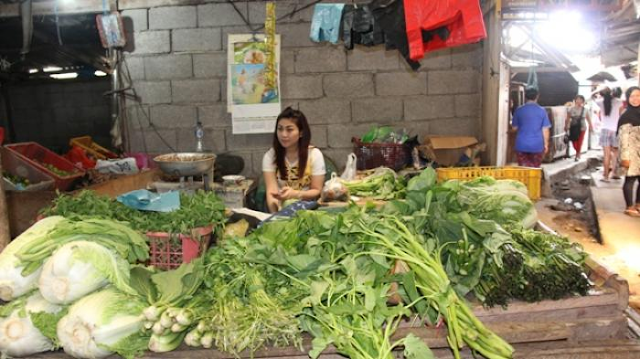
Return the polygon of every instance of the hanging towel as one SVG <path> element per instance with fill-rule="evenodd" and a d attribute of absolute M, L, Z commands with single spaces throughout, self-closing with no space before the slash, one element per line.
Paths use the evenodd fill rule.
<path fill-rule="evenodd" d="M 334 44 L 338 43 L 340 36 L 340 27 L 342 19 L 343 10 L 345 6 L 344 4 L 315 4 L 310 33 L 310 39 L 315 42 L 329 41 Z"/>

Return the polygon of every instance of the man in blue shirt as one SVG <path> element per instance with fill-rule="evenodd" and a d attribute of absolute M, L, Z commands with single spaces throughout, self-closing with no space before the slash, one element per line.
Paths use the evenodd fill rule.
<path fill-rule="evenodd" d="M 540 167 L 542 162 L 543 156 L 548 152 L 549 132 L 551 125 L 545 109 L 537 104 L 538 90 L 531 88 L 525 91 L 525 95 L 526 103 L 515 111 L 512 121 L 512 129 L 517 132 L 515 148 L 519 166 L 532 167 Z"/>

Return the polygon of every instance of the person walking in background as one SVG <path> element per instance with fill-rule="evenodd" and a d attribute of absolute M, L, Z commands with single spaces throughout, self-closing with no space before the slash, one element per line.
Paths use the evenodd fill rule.
<path fill-rule="evenodd" d="M 587 124 L 591 131 L 593 128 L 589 111 L 586 110 L 585 105 L 585 98 L 581 95 L 577 95 L 574 100 L 574 105 L 568 109 L 567 118 L 565 122 L 565 131 L 569 131 L 569 138 L 576 152 L 575 161 L 579 161 L 581 154 L 581 150 L 587 128 Z"/>
<path fill-rule="evenodd" d="M 618 122 L 618 132 L 620 148 L 620 166 L 626 169 L 626 173 L 623 188 L 623 193 L 626 204 L 625 214 L 635 217 L 640 217 L 640 184 L 635 192 L 635 201 L 634 198 L 634 189 L 636 182 L 640 182 L 640 87 L 633 86 L 626 91 L 627 108 L 621 116 Z"/>
<path fill-rule="evenodd" d="M 603 161 L 604 171 L 602 181 L 608 182 L 610 177 L 614 179 L 621 179 L 617 174 L 617 159 L 618 141 L 617 132 L 620 113 L 623 107 L 623 102 L 620 98 L 622 92 L 619 88 L 612 90 L 607 87 L 598 91 L 599 95 L 594 101 L 600 109 L 601 128 L 600 137 L 600 144 L 603 148 Z"/>
<path fill-rule="evenodd" d="M 525 95 L 526 103 L 518 108 L 515 112 L 512 119 L 512 130 L 516 132 L 516 139 L 515 148 L 517 156 L 518 165 L 528 167 L 540 167 L 542 162 L 543 157 L 548 151 L 550 122 L 546 112 L 542 107 L 537 104 L 538 92 L 536 89 L 530 88 L 525 90 Z"/>

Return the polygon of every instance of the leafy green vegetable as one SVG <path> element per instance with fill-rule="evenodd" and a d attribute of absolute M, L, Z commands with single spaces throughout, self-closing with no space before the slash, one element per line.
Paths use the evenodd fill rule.
<path fill-rule="evenodd" d="M 83 191 L 74 196 L 62 194 L 55 199 L 52 206 L 42 211 L 45 216 L 60 215 L 70 219 L 77 220 L 92 218 L 110 219 L 129 223 L 132 229 L 142 232 L 157 232 L 178 233 L 190 235 L 193 229 L 213 225 L 219 238 L 223 233 L 224 213 L 224 203 L 211 191 L 203 191 L 199 190 L 192 195 L 180 194 L 180 209 L 172 212 L 148 212 L 135 210 L 107 197 L 100 196 L 91 191 Z"/>
<path fill-rule="evenodd" d="M 351 195 L 381 200 L 388 200 L 398 198 L 403 198 L 405 193 L 405 182 L 403 177 L 399 176 L 392 170 L 388 168 L 380 168 L 368 176 L 359 180 L 343 181 L 343 183 Z"/>
<path fill-rule="evenodd" d="M 405 359 L 436 359 L 433 353 L 430 349 L 421 339 L 417 337 L 413 334 L 409 334 L 405 339 L 404 344 L 405 349 L 404 350 Z"/>

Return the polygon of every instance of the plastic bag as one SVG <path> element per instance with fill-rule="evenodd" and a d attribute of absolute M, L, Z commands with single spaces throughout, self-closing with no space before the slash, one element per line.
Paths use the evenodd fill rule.
<path fill-rule="evenodd" d="M 348 189 L 346 187 L 342 182 L 335 172 L 333 172 L 330 179 L 327 181 L 325 183 L 321 193 L 321 199 L 323 202 L 340 201 L 348 201 L 349 197 Z"/>
<path fill-rule="evenodd" d="M 356 177 L 357 165 L 357 159 L 356 154 L 352 153 L 348 155 L 348 159 L 346 164 L 345 169 L 340 177 L 343 180 L 348 180 L 346 181 L 354 180 Z"/>

